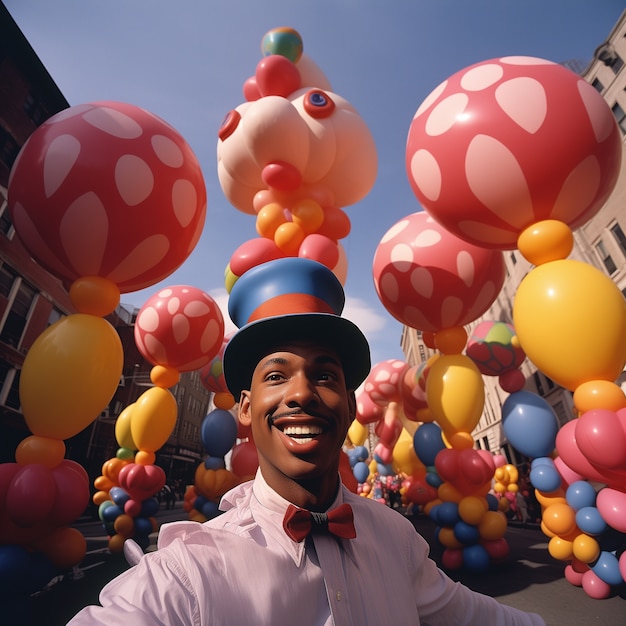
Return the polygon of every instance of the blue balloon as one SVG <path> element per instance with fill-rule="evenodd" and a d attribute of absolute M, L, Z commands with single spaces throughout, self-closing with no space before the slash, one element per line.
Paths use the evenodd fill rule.
<path fill-rule="evenodd" d="M 236 442 L 238 427 L 234 417 L 230 412 L 222 409 L 215 409 L 208 414 L 202 421 L 200 434 L 203 445 L 208 454 L 213 457 L 223 457 L 229 452 Z"/>
<path fill-rule="evenodd" d="M 115 519 L 124 513 L 124 509 L 114 504 L 113 504 L 102 509 L 102 504 L 99 513 L 101 520 L 105 523 L 111 523 L 115 521 Z"/>
<path fill-rule="evenodd" d="M 432 472 L 428 471 L 425 477 L 425 480 L 427 484 L 436 489 L 443 484 L 443 481 L 436 472 Z"/>
<path fill-rule="evenodd" d="M 454 527 L 460 519 L 458 511 L 458 504 L 453 502 L 442 502 L 438 507 L 438 523 L 443 526 Z"/>
<path fill-rule="evenodd" d="M 354 448 L 354 452 L 358 461 L 366 461 L 368 458 L 369 454 L 368 449 L 364 446 L 358 446 Z"/>
<path fill-rule="evenodd" d="M 159 502 L 156 497 L 152 497 L 142 501 L 140 513 L 139 515 L 142 517 L 150 517 L 156 515 L 159 509 Z"/>
<path fill-rule="evenodd" d="M 480 537 L 480 533 L 477 526 L 470 524 L 461 520 L 454 525 L 453 530 L 454 535 L 457 540 L 466 546 L 472 545 L 479 542 Z"/>
<path fill-rule="evenodd" d="M 442 432 L 440 427 L 436 423 L 428 422 L 419 426 L 416 430 L 413 437 L 413 444 L 416 455 L 421 462 L 426 466 L 430 466 L 434 465 L 437 454 L 446 447 L 442 437 Z"/>
<path fill-rule="evenodd" d="M 378 473 L 382 476 L 391 476 L 395 475 L 395 472 L 391 464 L 386 464 L 378 463 L 377 467 L 378 471 Z"/>
<path fill-rule="evenodd" d="M 624 579 L 620 573 L 619 562 L 616 556 L 610 552 L 602 551 L 596 562 L 591 568 L 596 575 L 608 585 L 616 586 L 624 583 Z"/>
<path fill-rule="evenodd" d="M 585 507 L 590 507 L 595 506 L 596 498 L 596 492 L 593 486 L 589 482 L 581 480 L 570 484 L 566 491 L 566 499 L 568 504 L 573 510 L 577 511 Z"/>
<path fill-rule="evenodd" d="M 483 572 L 489 569 L 490 563 L 490 559 L 489 555 L 483 546 L 479 544 L 463 547 L 463 564 L 470 570 L 478 572 Z"/>
<path fill-rule="evenodd" d="M 225 469 L 226 467 L 225 461 L 223 457 L 217 457 L 207 456 L 204 462 L 205 469 L 210 470 L 214 470 Z"/>
<path fill-rule="evenodd" d="M 200 512 L 208 519 L 212 519 L 220 514 L 220 511 L 218 507 L 218 504 L 212 501 L 207 501 L 203 506 Z"/>
<path fill-rule="evenodd" d="M 114 503 L 121 507 L 130 499 L 130 495 L 122 488 L 117 486 L 111 488 L 109 492 L 109 496 Z"/>
<path fill-rule="evenodd" d="M 28 551 L 20 545 L 9 545 L 0 546 L 0 589 L 2 594 L 12 594 L 17 592 L 23 580 L 27 577 L 30 561 L 30 556 Z"/>
<path fill-rule="evenodd" d="M 551 406 L 542 398 L 536 394 L 526 391 L 518 391 L 509 395 L 502 406 L 503 430 L 510 444 L 519 452 L 531 458 L 549 456 L 555 448 L 556 442 L 556 436 L 559 429 L 559 425 L 557 417 Z"/>
<path fill-rule="evenodd" d="M 498 511 L 499 509 L 499 502 L 497 497 L 492 494 L 488 493 L 485 498 L 487 502 L 488 508 L 488 510 L 493 511 Z"/>
<path fill-rule="evenodd" d="M 606 530 L 607 526 L 598 509 L 594 506 L 586 506 L 579 509 L 576 513 L 576 523 L 579 529 L 585 533 L 594 536 L 602 534 Z"/>
<path fill-rule="evenodd" d="M 355 465 L 353 469 L 353 473 L 358 483 L 364 483 L 367 479 L 370 473 L 370 469 L 366 463 L 362 461 L 358 461 Z"/>
<path fill-rule="evenodd" d="M 545 493 L 550 493 L 556 491 L 561 485 L 561 477 L 554 465 L 553 462 L 532 466 L 529 477 L 532 484 L 535 488 Z"/>
<path fill-rule="evenodd" d="M 429 516 L 433 522 L 439 526 L 443 525 L 440 523 L 438 513 L 440 505 L 442 504 L 438 504 L 433 506 L 432 506 L 429 511 Z"/>
<path fill-rule="evenodd" d="M 145 517 L 135 517 L 134 520 L 134 526 L 135 536 L 146 536 L 151 534 L 154 530 L 152 523 L 150 519 Z"/>

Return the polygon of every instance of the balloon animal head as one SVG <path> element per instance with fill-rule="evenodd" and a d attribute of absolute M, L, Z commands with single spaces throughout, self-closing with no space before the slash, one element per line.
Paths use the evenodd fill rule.
<path fill-rule="evenodd" d="M 218 175 L 222 189 L 229 201 L 240 211 L 254 215 L 267 205 L 279 203 L 286 215 L 299 201 L 314 200 L 323 208 L 338 208 L 356 203 L 366 195 L 373 185 L 377 171 L 377 154 L 372 136 L 365 122 L 350 103 L 331 90 L 327 79 L 313 61 L 301 53 L 301 39 L 293 29 L 276 29 L 265 36 L 262 50 L 266 55 L 257 65 L 255 76 L 247 80 L 243 90 L 246 101 L 228 113 L 220 129 L 217 149 Z M 277 35 L 279 43 L 270 41 L 272 34 Z M 281 35 L 288 45 L 279 45 Z"/>

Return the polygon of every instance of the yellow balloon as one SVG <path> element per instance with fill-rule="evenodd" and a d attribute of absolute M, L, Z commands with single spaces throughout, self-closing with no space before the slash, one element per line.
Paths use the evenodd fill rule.
<path fill-rule="evenodd" d="M 479 525 L 488 510 L 488 504 L 486 499 L 474 496 L 468 496 L 462 498 L 459 504 L 458 512 L 462 520 L 467 523 L 473 525 Z"/>
<path fill-rule="evenodd" d="M 123 348 L 119 337 L 113 326 L 103 318 L 86 314 L 74 314 L 61 319 L 46 329 L 35 341 L 27 354 L 22 370 L 20 381 L 20 399 L 25 420 L 32 434 L 51 438 L 64 439 L 74 436 L 94 421 L 110 401 L 118 386 L 123 366 Z"/>
<path fill-rule="evenodd" d="M 573 543 L 558 536 L 553 536 L 548 543 L 548 551 L 552 557 L 558 560 L 570 560 L 573 555 Z"/>
<path fill-rule="evenodd" d="M 368 434 L 368 430 L 366 426 L 362 424 L 357 420 L 353 420 L 353 421 L 348 431 L 348 436 L 352 444 L 356 446 L 361 446 L 366 441 Z"/>
<path fill-rule="evenodd" d="M 524 279 L 517 290 L 513 310 L 513 320 L 519 342 L 529 359 L 544 373 L 563 387 L 573 391 L 581 384 L 593 380 L 615 381 L 622 371 L 626 362 L 626 301 L 616 284 L 599 270 L 588 264 L 576 260 L 566 259 L 546 263 L 532 270 Z"/>
<path fill-rule="evenodd" d="M 136 402 L 131 415 L 131 431 L 132 437 L 138 449 L 142 451 L 154 452 L 163 446 L 169 437 L 175 425 L 177 417 L 177 405 L 174 396 L 168 389 L 160 387 L 152 387 L 142 394 Z"/>
<path fill-rule="evenodd" d="M 428 405 L 440 427 L 449 435 L 458 431 L 471 432 L 477 424 L 481 416 L 484 405 L 485 396 L 483 379 L 477 367 L 469 357 L 461 354 L 449 354 L 440 356 L 432 365 L 426 381 L 426 393 Z"/>
<path fill-rule="evenodd" d="M 582 533 L 574 539 L 572 544 L 573 550 L 573 556 L 584 563 L 590 563 L 596 560 L 600 553 L 600 547 L 596 539 L 586 534 Z"/>
<path fill-rule="evenodd" d="M 115 424 L 115 435 L 118 445 L 122 448 L 126 448 L 132 450 L 137 450 L 138 448 L 132 437 L 131 428 L 131 418 L 132 412 L 135 406 L 134 402 L 125 408 L 119 415 Z"/>
<path fill-rule="evenodd" d="M 401 434 L 393 449 L 392 458 L 392 465 L 395 471 L 399 473 L 404 473 L 410 476 L 416 475 L 418 473 L 425 473 L 426 469 L 416 455 L 413 445 L 413 439 L 404 428 Z"/>

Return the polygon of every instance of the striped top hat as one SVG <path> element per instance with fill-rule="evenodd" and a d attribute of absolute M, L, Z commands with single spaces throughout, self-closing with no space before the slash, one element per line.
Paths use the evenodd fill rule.
<path fill-rule="evenodd" d="M 355 390 L 369 373 L 371 365 L 368 341 L 356 325 L 340 316 L 345 302 L 343 287 L 332 271 L 322 264 L 312 260 L 296 257 L 290 257 L 271 261 L 252 268 L 236 281 L 229 296 L 228 313 L 239 329 L 228 342 L 223 357 L 224 376 L 230 391 L 238 401 L 242 390 L 249 389 L 254 370 L 261 359 L 289 340 L 307 340 L 333 348 L 340 357 L 348 389 Z"/>

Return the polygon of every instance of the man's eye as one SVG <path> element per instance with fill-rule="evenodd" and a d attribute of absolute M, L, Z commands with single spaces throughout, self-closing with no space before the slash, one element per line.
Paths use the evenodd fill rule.
<path fill-rule="evenodd" d="M 265 378 L 266 381 L 273 382 L 281 380 L 284 378 L 282 374 L 275 372 L 271 372 L 273 373 L 268 374 Z"/>

